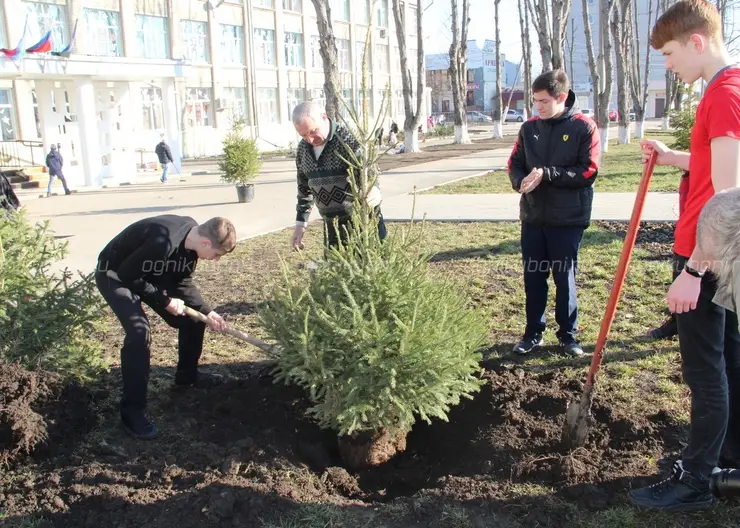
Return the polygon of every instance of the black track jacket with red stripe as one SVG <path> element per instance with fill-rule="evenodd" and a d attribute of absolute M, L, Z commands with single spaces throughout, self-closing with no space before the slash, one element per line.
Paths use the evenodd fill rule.
<path fill-rule="evenodd" d="M 520 221 L 545 226 L 586 227 L 590 225 L 593 197 L 593 185 L 598 173 L 601 149 L 599 132 L 594 122 L 578 110 L 573 92 L 569 90 L 565 112 L 557 118 L 547 119 L 532 118 L 522 125 L 508 163 L 509 176 L 514 190 L 518 191 L 522 180 L 535 168 L 542 168 L 544 173 L 542 181 L 535 190 L 520 197 Z"/>

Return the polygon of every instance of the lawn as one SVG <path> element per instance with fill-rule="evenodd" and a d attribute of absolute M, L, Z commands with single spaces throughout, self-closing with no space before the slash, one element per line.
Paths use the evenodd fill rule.
<path fill-rule="evenodd" d="M 596 192 L 635 192 L 638 187 L 642 171 L 641 157 L 639 143 L 633 139 L 632 143 L 625 145 L 620 145 L 616 140 L 611 140 L 608 152 L 604 153 L 602 162 L 594 188 Z M 462 180 L 428 190 L 420 194 L 493 194 L 513 192 L 507 171 L 494 171 L 482 176 Z M 670 167 L 656 167 L 651 183 L 650 192 L 677 192 L 680 175 L 680 170 Z M 671 133 L 658 130 L 647 130 L 646 138 L 658 139 L 670 145 L 673 137 Z"/>
<path fill-rule="evenodd" d="M 275 384 L 259 351 L 228 336 L 207 333 L 202 365 L 228 379 L 222 386 L 177 393 L 170 388 L 176 356 L 177 334 L 154 316 L 150 410 L 163 435 L 158 441 L 140 443 L 124 436 L 118 427 L 116 407 L 121 374 L 115 368 L 72 402 L 60 397 L 68 425 L 53 437 L 59 444 L 0 473 L 0 526 L 248 526 L 258 528 L 420 527 L 443 528 L 566 526 L 575 528 L 736 527 L 740 507 L 726 502 L 697 514 L 665 514 L 637 511 L 626 502 L 629 488 L 656 482 L 659 459 L 676 455 L 685 439 L 689 402 L 681 377 L 676 341 L 647 341 L 643 334 L 663 320 L 672 238 L 672 224 L 643 224 L 597 385 L 592 436 L 585 448 L 567 453 L 558 444 L 566 403 L 580 394 L 590 357 L 572 359 L 561 356 L 554 346 L 554 328 L 548 328 L 544 349 L 527 358 L 513 357 L 509 351 L 524 329 L 524 302 L 517 223 L 430 223 L 424 227 L 435 275 L 456 281 L 475 308 L 485 312 L 490 321 L 482 374 L 487 383 L 473 401 L 462 403 L 451 412 L 449 421 L 419 426 L 410 433 L 408 449 L 383 467 L 351 473 L 339 467 L 330 439 L 303 416 L 305 401 L 301 391 Z M 205 297 L 236 327 L 260 336 L 256 315 L 280 277 L 280 257 L 291 271 L 320 256 L 321 230 L 313 224 L 306 235 L 307 250 L 302 254 L 288 252 L 289 230 L 244 241 L 219 263 L 201 262 L 197 275 Z M 599 222 L 586 231 L 579 263 L 580 339 L 588 353 L 593 349 L 627 226 L 623 223 Z M 114 358 L 124 336 L 107 310 L 108 329 L 100 335 Z M 391 235 L 406 224 L 389 224 Z M 551 301 L 547 321 L 554 321 Z"/>

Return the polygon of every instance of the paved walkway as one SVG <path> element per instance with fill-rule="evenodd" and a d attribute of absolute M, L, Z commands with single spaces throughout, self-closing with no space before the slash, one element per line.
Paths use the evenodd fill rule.
<path fill-rule="evenodd" d="M 294 160 L 271 160 L 264 163 L 262 171 L 256 182 L 255 200 L 248 204 L 238 204 L 235 187 L 220 182 L 218 175 L 189 176 L 183 181 L 174 174 L 169 185 L 162 185 L 154 175 L 152 182 L 114 188 L 85 190 L 72 195 L 30 200 L 21 199 L 31 219 L 35 221 L 48 221 L 58 237 L 68 242 L 69 254 L 60 265 L 85 272 L 92 270 L 99 251 L 115 234 L 134 221 L 149 216 L 166 213 L 188 215 L 200 222 L 214 216 L 225 216 L 234 221 L 239 239 L 246 239 L 294 225 L 296 192 Z M 497 149 L 386 171 L 381 178 L 384 216 L 390 221 L 409 220 L 414 198 L 411 193 L 482 174 L 505 165 L 511 149 Z M 493 195 L 422 195 L 416 197 L 416 218 L 426 214 L 429 220 L 461 221 L 518 219 L 518 194 L 512 193 Z M 633 194 L 596 193 L 593 219 L 629 219 L 634 201 Z M 642 218 L 653 220 L 676 220 L 677 196 L 673 194 L 651 194 L 646 204 Z M 314 209 L 311 220 L 320 218 Z"/>

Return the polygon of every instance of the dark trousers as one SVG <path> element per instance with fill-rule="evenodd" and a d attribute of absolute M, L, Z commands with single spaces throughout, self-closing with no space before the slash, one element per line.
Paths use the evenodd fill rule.
<path fill-rule="evenodd" d="M 708 478 L 721 456 L 730 460 L 740 460 L 740 338 L 737 315 L 713 303 L 712 300 L 716 292 L 716 278 L 708 272 L 702 280 L 701 290 L 696 309 L 676 315 L 682 364 L 683 378 L 691 390 L 691 421 L 689 441 L 682 455 L 684 469 L 695 475 Z M 674 269 L 682 269 L 688 259 L 674 254 Z"/>
<path fill-rule="evenodd" d="M 352 227 L 352 222 L 351 217 L 346 217 L 342 218 L 324 218 L 324 243 L 326 247 L 336 247 L 340 243 L 345 244 L 348 239 L 348 234 Z M 378 220 L 378 233 L 381 240 L 385 239 L 387 235 L 387 231 L 381 211 L 379 206 L 374 210 L 373 215 Z"/>
<path fill-rule="evenodd" d="M 142 307 L 140 298 L 120 282 L 109 277 L 102 273 L 96 273 L 95 278 L 98 289 L 119 320 L 124 329 L 125 335 L 121 353 L 121 369 L 123 386 L 121 402 L 121 410 L 137 409 L 144 410 L 147 402 L 147 388 L 149 376 L 151 332 L 148 318 Z M 159 307 L 150 306 L 171 327 L 179 329 L 178 342 L 179 357 L 177 366 L 176 379 L 186 381 L 196 381 L 198 361 L 201 355 L 206 324 L 194 321 L 186 316 L 176 316 Z"/>
<path fill-rule="evenodd" d="M 577 328 L 578 311 L 575 280 L 578 252 L 585 228 L 579 227 L 545 227 L 522 222 L 521 243 L 524 272 L 524 280 L 526 300 L 526 323 L 525 335 L 529 336 L 544 332 L 546 327 L 545 314 L 548 295 L 548 278 L 551 272 L 556 288 L 556 321 L 559 327 L 557 335 L 560 340 L 574 339 Z"/>

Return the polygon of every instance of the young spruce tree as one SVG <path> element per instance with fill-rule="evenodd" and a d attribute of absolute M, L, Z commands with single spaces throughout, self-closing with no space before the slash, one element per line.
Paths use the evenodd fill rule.
<path fill-rule="evenodd" d="M 481 389 L 479 349 L 487 335 L 485 317 L 469 308 L 467 300 L 455 284 L 431 276 L 428 262 L 431 255 L 423 250 L 423 223 L 394 229 L 383 242 L 378 235 L 377 221 L 365 199 L 378 176 L 375 131 L 387 111 L 387 93 L 374 125 L 370 127 L 367 100 L 367 66 L 363 59 L 363 107 L 360 113 L 342 101 L 352 120 L 347 124 L 362 145 L 355 153 L 348 149 L 346 158 L 354 168 L 349 179 L 354 193 L 353 226 L 346 244 L 325 251 L 325 260 L 312 275 L 283 266 L 284 281 L 260 316 L 270 337 L 278 341 L 283 351 L 276 368 L 276 379 L 305 388 L 311 401 L 310 413 L 320 426 L 337 431 L 344 462 L 355 468 L 383 463 L 405 447 L 405 437 L 419 417 L 429 423 L 433 417 L 445 420 L 451 407 Z M 369 28 L 364 57 L 371 46 Z"/>

